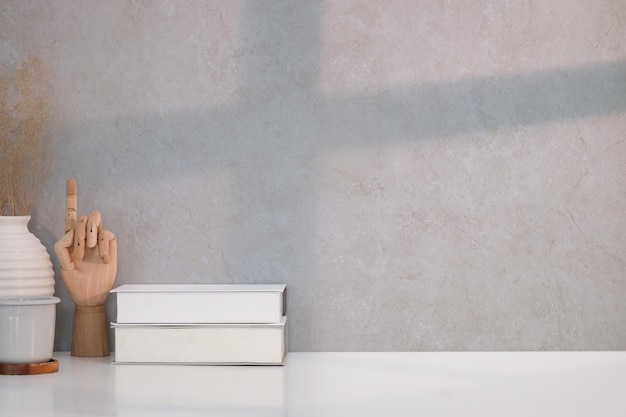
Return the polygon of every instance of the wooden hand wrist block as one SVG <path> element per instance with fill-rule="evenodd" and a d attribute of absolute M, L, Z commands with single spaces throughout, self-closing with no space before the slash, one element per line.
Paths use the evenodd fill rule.
<path fill-rule="evenodd" d="M 71 352 L 72 356 L 87 357 L 101 357 L 109 355 L 107 324 L 104 305 L 90 307 L 75 305 Z"/>

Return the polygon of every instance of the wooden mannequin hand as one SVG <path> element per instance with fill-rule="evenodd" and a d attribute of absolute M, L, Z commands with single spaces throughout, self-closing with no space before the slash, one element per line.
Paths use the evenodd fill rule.
<path fill-rule="evenodd" d="M 102 228 L 101 214 L 94 210 L 89 217 L 81 216 L 76 220 L 77 204 L 75 180 L 71 179 L 67 181 L 65 235 L 55 243 L 54 249 L 61 265 L 61 275 L 70 296 L 75 305 L 74 322 L 72 341 L 72 356 L 107 356 L 109 352 L 107 327 L 104 306 L 115 279 L 117 267 L 117 248 L 114 234 Z"/>
<path fill-rule="evenodd" d="M 61 275 L 73 302 L 79 306 L 93 307 L 104 304 L 115 281 L 117 265 L 117 254 L 115 237 L 110 231 L 102 230 L 98 233 L 96 245 L 90 247 L 90 243 L 85 242 L 84 235 L 85 227 L 94 227 L 94 223 L 82 215 L 76 225 L 82 232 L 73 229 L 67 232 L 55 245 L 55 251 L 61 263 Z M 99 213 L 95 212 L 90 217 L 99 217 Z M 83 237 L 75 238 L 75 236 L 82 233 Z M 83 249 L 76 249 L 82 245 Z"/>

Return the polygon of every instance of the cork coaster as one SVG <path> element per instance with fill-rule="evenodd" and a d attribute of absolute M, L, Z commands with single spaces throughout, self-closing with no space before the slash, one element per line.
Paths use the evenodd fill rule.
<path fill-rule="evenodd" d="M 55 359 L 50 359 L 49 361 L 41 363 L 29 364 L 6 364 L 4 363 L 0 364 L 0 375 L 32 375 L 45 374 L 57 372 L 59 368 L 59 362 Z"/>

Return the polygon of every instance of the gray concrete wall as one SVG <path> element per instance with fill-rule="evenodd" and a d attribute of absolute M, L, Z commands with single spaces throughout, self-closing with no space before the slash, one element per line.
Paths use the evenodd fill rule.
<path fill-rule="evenodd" d="M 105 227 L 116 234 L 120 251 L 117 283 L 287 283 L 289 298 L 289 348 L 294 351 L 427 350 L 626 349 L 626 5 L 622 0 L 514 1 L 319 2 L 233 1 L 3 1 L 0 6 L 0 65 L 10 68 L 35 55 L 50 67 L 54 116 L 50 129 L 55 154 L 51 178 L 33 214 L 31 228 L 50 250 L 63 231 L 65 180 L 71 176 L 78 180 L 80 213 L 101 210 Z M 69 350 L 73 305 L 61 280 L 54 254 L 59 298 L 56 349 Z M 108 298 L 108 317 L 115 320 L 115 299 Z"/>

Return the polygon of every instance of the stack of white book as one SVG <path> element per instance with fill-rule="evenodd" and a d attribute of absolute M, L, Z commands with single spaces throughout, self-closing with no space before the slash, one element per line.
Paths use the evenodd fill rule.
<path fill-rule="evenodd" d="M 183 284 L 179 285 L 155 284 L 151 285 L 123 285 L 110 291 L 117 295 L 117 321 L 112 323 L 115 339 L 115 363 L 174 363 L 197 364 L 244 364 L 279 365 L 284 363 L 287 341 L 286 314 L 286 284 Z"/>

